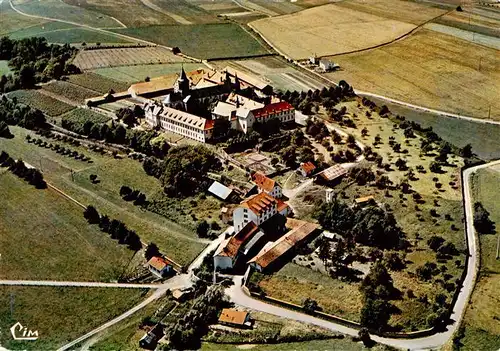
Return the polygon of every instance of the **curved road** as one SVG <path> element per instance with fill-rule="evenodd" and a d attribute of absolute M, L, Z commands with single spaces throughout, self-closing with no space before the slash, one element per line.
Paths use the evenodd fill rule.
<path fill-rule="evenodd" d="M 471 191 L 470 177 L 477 170 L 495 165 L 500 164 L 500 160 L 470 168 L 463 171 L 463 182 L 466 223 L 466 236 L 469 253 L 469 258 L 466 276 L 461 290 L 450 317 L 452 324 L 448 325 L 447 330 L 427 337 L 412 339 L 402 339 L 386 338 L 372 335 L 372 339 L 377 342 L 399 348 L 411 350 L 430 349 L 439 348 L 449 341 L 459 326 L 463 317 L 468 302 L 473 291 L 479 266 L 479 261 L 477 247 L 477 240 L 473 223 L 473 203 Z M 231 301 L 239 305 L 256 310 L 273 314 L 278 316 L 316 325 L 330 330 L 354 336 L 358 333 L 357 329 L 352 328 L 339 324 L 331 322 L 302 313 L 275 306 L 250 297 L 244 293 L 241 287 L 242 277 L 234 277 L 235 284 L 226 290 L 227 295 L 231 298 Z"/>

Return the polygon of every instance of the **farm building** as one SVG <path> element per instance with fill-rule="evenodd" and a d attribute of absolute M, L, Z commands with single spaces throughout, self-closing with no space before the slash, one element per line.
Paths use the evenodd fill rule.
<path fill-rule="evenodd" d="M 260 172 L 255 172 L 252 176 L 252 181 L 257 185 L 259 193 L 264 192 L 269 195 L 275 198 L 282 198 L 282 189 L 280 185 L 274 180 L 268 177 L 264 174 Z"/>
<path fill-rule="evenodd" d="M 335 183 L 339 182 L 342 177 L 347 174 L 347 170 L 341 165 L 334 165 L 317 174 L 315 178 L 315 182 L 322 183 L 331 185 Z"/>
<path fill-rule="evenodd" d="M 242 257 L 246 257 L 252 250 L 263 238 L 264 234 L 255 223 L 249 222 L 238 232 L 234 235 L 224 240 L 220 245 L 214 254 L 214 268 L 221 270 L 234 268 L 237 261 Z"/>
<path fill-rule="evenodd" d="M 290 231 L 282 236 L 274 242 L 270 242 L 253 258 L 248 262 L 252 267 L 261 272 L 269 271 L 286 260 L 296 247 L 311 239 L 318 231 L 319 225 L 299 220 L 288 218 L 286 224 Z"/>
<path fill-rule="evenodd" d="M 164 130 L 204 143 L 212 138 L 214 125 L 214 121 L 210 120 L 168 107 L 164 105 L 155 103 L 147 103 L 144 107 L 146 122 L 152 127 L 159 127 Z"/>
<path fill-rule="evenodd" d="M 252 326 L 249 312 L 239 311 L 232 309 L 224 308 L 219 317 L 219 323 L 225 325 L 235 327 L 244 328 L 248 328 Z"/>
<path fill-rule="evenodd" d="M 339 65 L 335 63 L 325 59 L 321 59 L 319 62 L 319 67 L 322 71 L 327 72 L 337 69 L 340 67 Z"/>
<path fill-rule="evenodd" d="M 300 172 L 302 176 L 307 177 L 311 175 L 314 171 L 316 168 L 316 167 L 313 163 L 309 161 L 310 162 L 302 163 L 301 164 L 299 168 L 299 172 Z"/>
<path fill-rule="evenodd" d="M 234 195 L 233 190 L 216 181 L 215 180 L 209 188 L 208 191 L 216 197 L 224 201 L 231 201 L 231 198 L 235 196 L 232 195 Z"/>
<path fill-rule="evenodd" d="M 369 196 L 360 197 L 355 199 L 355 204 L 358 206 L 362 206 L 360 207 L 366 206 L 371 204 L 375 204 L 375 199 L 373 195 L 369 195 Z"/>
<path fill-rule="evenodd" d="M 141 348 L 151 350 L 155 350 L 159 340 L 164 336 L 164 329 L 162 325 L 161 324 L 157 324 L 147 333 L 139 340 L 139 345 Z"/>
<path fill-rule="evenodd" d="M 148 267 L 151 273 L 152 273 L 157 276 L 157 277 L 162 278 L 169 274 L 173 272 L 173 267 L 171 263 L 165 259 L 164 258 L 155 256 L 151 258 L 148 262 Z"/>

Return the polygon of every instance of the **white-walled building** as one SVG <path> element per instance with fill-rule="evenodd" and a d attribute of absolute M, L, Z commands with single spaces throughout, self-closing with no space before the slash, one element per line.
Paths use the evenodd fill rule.
<path fill-rule="evenodd" d="M 281 186 L 274 180 L 268 177 L 261 172 L 257 172 L 252 175 L 253 182 L 257 185 L 259 193 L 263 192 L 275 198 L 281 198 L 283 195 Z"/>
<path fill-rule="evenodd" d="M 257 225 L 264 223 L 278 212 L 278 203 L 276 199 L 264 192 L 263 192 L 249 198 L 240 204 L 233 212 L 233 224 L 236 232 L 240 231 L 247 223 L 252 222 Z"/>
<path fill-rule="evenodd" d="M 146 122 L 152 127 L 159 127 L 163 130 L 178 134 L 193 140 L 199 141 L 204 143 L 212 138 L 213 132 L 214 121 L 200 117 L 159 104 L 154 103 L 151 103 L 144 106 Z"/>
<path fill-rule="evenodd" d="M 261 123 L 264 123 L 272 119 L 278 119 L 282 123 L 291 122 L 295 120 L 295 109 L 290 103 L 283 101 L 271 103 L 258 110 L 254 111 L 255 120 Z"/>

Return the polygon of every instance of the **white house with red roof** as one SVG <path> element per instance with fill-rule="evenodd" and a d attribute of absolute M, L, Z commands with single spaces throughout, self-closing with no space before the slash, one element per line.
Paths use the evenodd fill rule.
<path fill-rule="evenodd" d="M 282 191 L 282 187 L 274 180 L 268 177 L 261 172 L 257 172 L 252 175 L 252 181 L 257 185 L 259 193 L 264 192 L 269 195 L 275 198 L 281 198 L 283 195 Z"/>
<path fill-rule="evenodd" d="M 233 212 L 233 223 L 235 231 L 237 232 L 243 229 L 247 223 L 252 222 L 258 226 L 265 222 L 278 213 L 286 217 L 290 214 L 290 209 L 289 205 L 282 201 L 264 192 L 259 193 L 259 194 L 251 196 L 240 204 Z"/>
<path fill-rule="evenodd" d="M 173 271 L 173 265 L 167 260 L 161 257 L 155 256 L 148 261 L 148 267 L 151 273 L 152 273 L 158 277 L 161 278 L 165 277 L 165 276 Z"/>
<path fill-rule="evenodd" d="M 272 119 L 279 119 L 281 123 L 291 122 L 295 120 L 295 108 L 289 103 L 284 101 L 280 101 L 266 105 L 260 109 L 253 112 L 256 121 L 259 122 L 264 123 Z"/>

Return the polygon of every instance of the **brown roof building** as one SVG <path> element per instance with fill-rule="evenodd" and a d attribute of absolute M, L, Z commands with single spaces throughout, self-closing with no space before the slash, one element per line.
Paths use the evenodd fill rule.
<path fill-rule="evenodd" d="M 246 208 L 250 210 L 254 213 L 259 216 L 266 212 L 270 211 L 274 208 L 275 210 L 277 206 L 277 200 L 273 197 L 264 192 L 253 196 L 244 201 L 240 205 L 240 207 Z"/>
<path fill-rule="evenodd" d="M 317 180 L 321 180 L 326 182 L 330 182 L 334 181 L 348 173 L 347 172 L 347 170 L 343 167 L 340 165 L 335 165 L 326 169 L 318 174 L 316 178 Z"/>
<path fill-rule="evenodd" d="M 268 177 L 264 174 L 260 172 L 257 172 L 252 175 L 252 179 L 259 189 L 259 192 L 264 192 L 276 198 L 282 197 L 282 189 L 280 185 L 274 180 Z"/>
<path fill-rule="evenodd" d="M 300 166 L 300 171 L 302 174 L 302 175 L 306 177 L 312 174 L 316 168 L 316 167 L 313 163 L 309 161 L 310 162 L 302 163 Z"/>
<path fill-rule="evenodd" d="M 223 309 L 219 317 L 219 323 L 231 326 L 242 327 L 250 327 L 251 325 L 250 320 L 250 316 L 248 312 L 241 311 L 237 311 L 233 309 L 229 309 L 225 308 L 227 309 Z"/>

